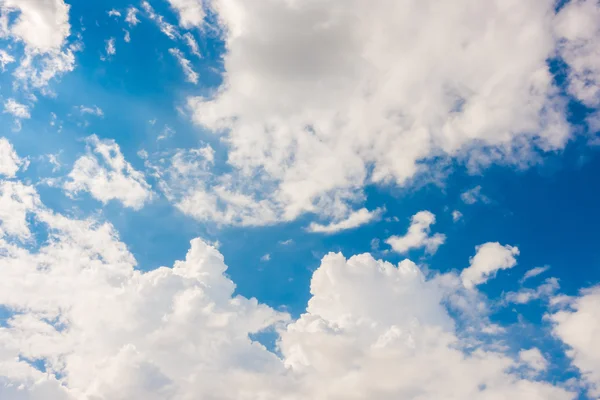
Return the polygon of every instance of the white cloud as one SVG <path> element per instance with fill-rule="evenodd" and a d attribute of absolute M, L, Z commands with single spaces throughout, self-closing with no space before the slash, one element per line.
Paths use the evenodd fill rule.
<path fill-rule="evenodd" d="M 21 167 L 24 163 L 21 159 L 17 154 L 12 145 L 6 138 L 0 136 L 0 174 L 10 178 L 15 176 L 16 173 Z"/>
<path fill-rule="evenodd" d="M 387 0 L 375 3 L 365 0 L 314 2 L 267 1 L 259 5 L 241 0 L 216 0 L 211 3 L 225 34 L 224 83 L 213 97 L 193 97 L 188 100 L 195 122 L 224 136 L 224 142 L 230 147 L 228 162 L 235 172 L 232 176 L 241 181 L 258 176 L 264 187 L 257 198 L 272 201 L 283 213 L 281 220 L 291 220 L 304 213 L 333 214 L 341 202 L 348 207 L 363 196 L 362 189 L 367 184 L 408 185 L 429 167 L 434 158 L 454 158 L 473 166 L 495 162 L 521 165 L 535 159 L 537 152 L 563 148 L 570 134 L 563 103 L 546 62 L 555 52 L 554 1 L 520 2 L 509 7 L 503 1 L 482 2 L 467 0 L 444 4 L 428 1 Z"/>
<path fill-rule="evenodd" d="M 121 13 L 117 10 L 116 9 L 112 9 L 107 12 L 108 16 L 115 17 L 121 17 Z"/>
<path fill-rule="evenodd" d="M 571 300 L 566 308 L 549 316 L 554 325 L 553 333 L 561 340 L 571 348 L 566 353 L 573 360 L 573 364 L 581 371 L 583 379 L 590 385 L 589 395 L 592 399 L 600 396 L 600 336 L 597 332 L 600 332 L 600 287 L 595 287 L 583 291 L 580 296 Z"/>
<path fill-rule="evenodd" d="M 522 283 L 532 278 L 540 275 L 549 270 L 551 268 L 548 266 L 543 266 L 541 267 L 536 267 L 529 270 L 525 273 L 520 282 Z"/>
<path fill-rule="evenodd" d="M 259 259 L 263 262 L 267 262 L 271 260 L 271 255 L 268 253 L 265 254 Z"/>
<path fill-rule="evenodd" d="M 504 246 L 496 242 L 488 242 L 477 247 L 475 256 L 470 259 L 470 266 L 461 272 L 461 276 L 464 286 L 468 288 L 472 288 L 476 286 L 484 283 L 491 278 L 500 270 L 513 268 L 517 263 L 515 256 L 519 255 L 519 248 L 508 245 Z"/>
<path fill-rule="evenodd" d="M 18 119 L 29 119 L 31 116 L 29 106 L 22 104 L 11 98 L 10 98 L 4 102 L 4 112 L 12 115 Z"/>
<path fill-rule="evenodd" d="M 203 0 L 168 0 L 171 6 L 179 15 L 180 26 L 187 29 L 195 27 L 200 27 L 203 23 L 205 15 L 203 4 Z"/>
<path fill-rule="evenodd" d="M 76 161 L 72 170 L 63 186 L 69 195 L 74 195 L 82 191 L 87 191 L 96 199 L 104 203 L 114 199 L 122 202 L 124 206 L 139 210 L 152 196 L 151 190 L 142 173 L 136 170 L 126 161 L 117 144 L 112 140 L 100 140 L 97 136 L 93 135 L 87 138 L 87 153 Z"/>
<path fill-rule="evenodd" d="M 346 230 L 353 229 L 369 223 L 379 219 L 384 211 L 381 207 L 371 211 L 365 208 L 353 212 L 344 219 L 339 221 L 333 221 L 326 225 L 324 225 L 312 222 L 307 229 L 310 232 L 331 234 Z"/>
<path fill-rule="evenodd" d="M 25 45 L 25 54 L 14 73 L 18 81 L 26 88 L 32 87 L 47 92 L 48 83 L 53 79 L 65 73 L 73 70 L 75 65 L 74 52 L 81 50 L 77 44 L 68 45 L 67 40 L 70 34 L 69 13 L 70 6 L 62 0 L 42 0 L 38 1 L 28 0 L 5 0 L 0 3 L 0 9 L 5 17 L 10 14 L 16 17 L 9 22 L 5 18 L 5 32 L 11 39 L 21 42 Z"/>
<path fill-rule="evenodd" d="M 443 244 L 446 238 L 444 234 L 437 233 L 430 237 L 431 229 L 431 225 L 435 223 L 436 219 L 434 214 L 428 211 L 421 211 L 411 217 L 411 222 L 407 232 L 404 236 L 390 236 L 385 242 L 392 247 L 395 252 L 402 254 L 406 253 L 412 249 L 425 248 L 428 253 L 432 254 L 436 252 L 439 246 Z"/>
<path fill-rule="evenodd" d="M 125 20 L 130 26 L 134 26 L 138 24 L 140 22 L 138 18 L 137 17 L 138 9 L 134 7 L 128 7 L 127 12 Z"/>
<path fill-rule="evenodd" d="M 467 353 L 461 350 L 466 344 L 456 330 L 454 321 L 444 306 L 445 289 L 439 279 L 427 280 L 415 264 L 406 260 L 395 266 L 363 254 L 347 259 L 340 254 L 325 255 L 311 280 L 311 296 L 305 313 L 290 323 L 289 316 L 256 301 L 235 294 L 235 285 L 227 276 L 223 256 L 214 248 L 195 238 L 184 260 L 152 271 L 135 268 L 135 260 L 110 224 L 91 220 L 74 220 L 52 212 L 37 203 L 28 211 L 38 227 L 47 227 L 49 240 L 39 244 L 39 251 L 0 241 L 0 305 L 16 312 L 0 329 L 0 397 L 12 400 L 139 399 L 189 398 L 290 400 L 387 399 L 411 398 L 430 399 L 458 399 L 573 400 L 576 395 L 549 383 L 510 372 L 526 362 L 537 366 L 530 350 L 517 359 L 501 352 L 478 347 Z M 280 357 L 251 339 L 250 335 L 275 326 Z M 35 365 L 44 364 L 44 373 Z"/>
<path fill-rule="evenodd" d="M 102 109 L 95 105 L 89 107 L 87 106 L 82 105 L 78 107 L 81 114 L 87 114 L 94 115 L 99 117 L 103 117 L 105 115 L 104 114 Z"/>
<path fill-rule="evenodd" d="M 538 348 L 532 348 L 527 350 L 521 350 L 519 353 L 519 358 L 521 362 L 529 368 L 536 372 L 540 372 L 545 371 L 548 367 L 548 362 L 541 352 Z"/>
<path fill-rule="evenodd" d="M 199 46 L 197 42 L 191 32 L 186 32 L 183 36 L 183 38 L 192 53 L 193 54 L 201 58 L 202 57 L 199 50 Z"/>
<path fill-rule="evenodd" d="M 481 192 L 482 186 L 478 185 L 466 191 L 461 194 L 461 198 L 464 203 L 471 205 L 479 202 L 486 203 L 490 203 L 490 199 L 485 195 Z"/>
<path fill-rule="evenodd" d="M 290 245 L 294 243 L 293 239 L 288 239 L 286 240 L 277 242 L 280 244 L 285 246 Z"/>
<path fill-rule="evenodd" d="M 66 4 L 63 0 L 41 0 L 37 1 L 29 0 L 4 0 L 0 6 L 4 13 L 18 12 L 16 19 L 8 28 L 11 36 L 16 39 L 25 43 L 25 45 L 36 51 L 43 52 L 49 52 L 59 50 L 63 45 L 66 38 L 70 33 L 70 27 L 68 14 L 70 6 Z"/>
<path fill-rule="evenodd" d="M 180 37 L 180 35 L 176 27 L 169 23 L 165 21 L 163 16 L 156 13 L 151 5 L 146 1 L 142 1 L 142 7 L 148 15 L 150 19 L 156 22 L 160 29 L 162 33 L 163 33 L 168 37 L 173 40 Z"/>
<path fill-rule="evenodd" d="M 106 44 L 105 49 L 106 54 L 110 57 L 111 56 L 115 54 L 116 54 L 115 39 L 114 37 L 111 38 L 105 41 Z"/>
<path fill-rule="evenodd" d="M 163 129 L 159 135 L 158 135 L 156 140 L 159 141 L 164 140 L 171 137 L 176 133 L 174 129 L 167 125 L 165 125 Z"/>
<path fill-rule="evenodd" d="M 124 30 L 124 41 L 127 43 L 129 43 L 131 40 L 130 32 L 126 30 Z"/>
<path fill-rule="evenodd" d="M 522 288 L 516 292 L 509 292 L 505 294 L 504 301 L 508 303 L 525 304 L 537 299 L 550 299 L 560 287 L 558 279 L 554 278 L 548 278 L 535 289 L 527 288 Z"/>
<path fill-rule="evenodd" d="M 185 76 L 187 81 L 192 83 L 197 84 L 199 76 L 192 68 L 190 60 L 186 59 L 182 52 L 178 49 L 172 47 L 169 51 L 177 60 L 183 70 Z"/>
<path fill-rule="evenodd" d="M 457 210 L 455 210 L 452 212 L 452 216 L 453 222 L 457 222 L 463 218 L 463 214 L 459 211 Z"/>
<path fill-rule="evenodd" d="M 20 182 L 16 181 L 12 181 L 0 180 L 0 244 L 4 244 L 7 235 L 23 240 L 30 239 L 32 235 L 27 222 L 27 217 L 39 204 L 39 198 L 36 192 L 32 187 L 24 185 Z"/>
<path fill-rule="evenodd" d="M 589 107 L 596 108 L 600 106 L 600 50 L 600 4 L 595 0 L 572 0 L 565 5 L 555 19 L 555 31 L 561 40 L 558 47 L 560 55 L 569 66 L 569 92 Z"/>
<path fill-rule="evenodd" d="M 4 50 L 0 48 L 0 67 L 4 72 L 5 70 L 6 65 L 15 62 L 15 58 L 8 53 Z"/>

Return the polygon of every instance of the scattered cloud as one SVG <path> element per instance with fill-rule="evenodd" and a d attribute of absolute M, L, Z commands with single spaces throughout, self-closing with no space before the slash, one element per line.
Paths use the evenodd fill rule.
<path fill-rule="evenodd" d="M 287 246 L 292 244 L 294 243 L 293 239 L 288 239 L 286 240 L 277 242 L 281 245 Z"/>
<path fill-rule="evenodd" d="M 487 196 L 481 193 L 482 187 L 478 185 L 466 191 L 461 194 L 461 198 L 464 203 L 471 205 L 479 202 L 484 203 L 490 203 L 491 201 Z"/>
<path fill-rule="evenodd" d="M 9 99 L 5 101 L 4 106 L 4 112 L 12 115 L 18 119 L 29 119 L 31 116 L 29 108 L 27 105 L 20 103 L 10 97 Z"/>
<path fill-rule="evenodd" d="M 107 12 L 108 16 L 113 17 L 121 17 L 121 13 L 117 10 L 116 9 L 112 9 Z"/>
<path fill-rule="evenodd" d="M 105 52 L 106 56 L 101 56 L 102 61 L 112 58 L 110 57 L 116 54 L 115 40 L 116 41 L 114 37 L 112 37 L 105 41 Z"/>
<path fill-rule="evenodd" d="M 130 26 L 135 26 L 140 23 L 140 21 L 137 17 L 137 13 L 140 11 L 137 8 L 133 7 L 128 7 L 127 12 L 125 20 L 129 25 Z"/>
<path fill-rule="evenodd" d="M 189 32 L 187 32 L 183 35 L 183 39 L 184 39 L 192 54 L 196 55 L 197 57 L 202 58 L 202 57 L 199 50 L 199 46 L 193 35 Z"/>
<path fill-rule="evenodd" d="M 12 145 L 6 138 L 0 136 L 0 176 L 3 175 L 6 177 L 11 178 L 15 176 L 16 172 L 20 169 L 24 162 L 17 154 Z"/>
<path fill-rule="evenodd" d="M 259 259 L 263 262 L 267 262 L 271 260 L 271 255 L 268 253 L 265 254 Z"/>
<path fill-rule="evenodd" d="M 139 210 L 152 196 L 151 190 L 142 173 L 136 170 L 126 161 L 117 144 L 112 140 L 100 140 L 97 136 L 93 135 L 87 138 L 87 152 L 75 162 L 74 166 L 63 186 L 67 193 L 72 196 L 82 191 L 89 192 L 91 196 L 103 203 L 113 200 L 119 200 L 124 206 Z"/>
<path fill-rule="evenodd" d="M 463 218 L 463 214 L 459 211 L 457 210 L 455 210 L 452 212 L 452 216 L 453 222 L 457 222 Z"/>
<path fill-rule="evenodd" d="M 526 272 L 520 281 L 522 283 L 532 278 L 542 274 L 550 269 L 550 266 L 544 266 L 540 267 L 536 267 L 531 269 Z"/>
<path fill-rule="evenodd" d="M 159 135 L 158 135 L 156 140 L 159 141 L 167 139 L 171 137 L 176 133 L 174 129 L 171 127 L 167 125 L 165 125 L 163 129 Z"/>
<path fill-rule="evenodd" d="M 180 37 L 180 33 L 175 26 L 165 21 L 163 16 L 156 13 L 151 5 L 146 1 L 142 1 L 142 7 L 147 14 L 150 19 L 156 22 L 160 29 L 162 33 L 163 33 L 172 40 L 176 39 Z"/>
<path fill-rule="evenodd" d="M 308 226 L 307 231 L 314 233 L 320 233 L 333 234 L 342 231 L 356 228 L 374 221 L 379 220 L 385 209 L 380 208 L 370 211 L 365 208 L 353 212 L 344 219 L 338 221 L 334 221 L 326 225 L 324 225 L 313 222 Z"/>
<path fill-rule="evenodd" d="M 503 246 L 497 242 L 488 242 L 477 247 L 475 256 L 470 259 L 470 266 L 461 272 L 461 278 L 463 283 L 466 288 L 471 289 L 478 285 L 483 284 L 496 275 L 497 271 L 507 269 L 513 268 L 517 263 L 515 256 L 519 255 L 519 248 L 507 245 Z"/>
<path fill-rule="evenodd" d="M 127 43 L 129 43 L 131 40 L 130 32 L 126 30 L 124 30 L 124 41 Z"/>
<path fill-rule="evenodd" d="M 104 115 L 103 110 L 97 106 L 95 105 L 94 105 L 90 107 L 82 105 L 78 107 L 81 114 L 84 115 L 86 114 L 90 115 L 94 115 L 99 117 L 103 117 Z"/>
<path fill-rule="evenodd" d="M 4 73 L 6 65 L 10 64 L 15 62 L 15 58 L 4 50 L 0 48 L 0 67 Z"/>
<path fill-rule="evenodd" d="M 544 299 L 550 299 L 557 292 L 560 286 L 557 278 L 548 278 L 540 285 L 536 289 L 526 288 L 522 288 L 516 292 L 509 292 L 504 295 L 504 303 L 525 304 L 535 300 Z"/>
<path fill-rule="evenodd" d="M 435 224 L 436 219 L 434 214 L 428 211 L 421 211 L 411 217 L 411 222 L 407 232 L 404 236 L 392 236 L 384 241 L 391 246 L 394 251 L 403 255 L 412 249 L 426 248 L 427 253 L 434 254 L 440 246 L 445 242 L 446 236 L 443 234 L 437 233 L 431 236 L 431 225 Z"/>
<path fill-rule="evenodd" d="M 199 77 L 198 73 L 196 73 L 192 67 L 190 60 L 186 59 L 184 55 L 180 50 L 172 47 L 169 51 L 177 60 L 183 70 L 185 76 L 187 81 L 191 83 L 197 84 Z"/>

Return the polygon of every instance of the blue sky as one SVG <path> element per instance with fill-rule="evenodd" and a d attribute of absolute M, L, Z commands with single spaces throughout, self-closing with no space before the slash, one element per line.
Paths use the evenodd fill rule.
<path fill-rule="evenodd" d="M 509 7 L 497 2 L 482 4 L 469 0 L 420 7 L 409 1 L 387 1 L 372 7 L 367 1 L 331 2 L 156 0 L 151 2 L 62 0 L 3 1 L 0 6 L 7 23 L 0 36 L 2 122 L 0 176 L 0 343 L 0 397 L 10 399 L 190 398 L 191 394 L 217 399 L 462 398 L 592 399 L 600 395 L 600 316 L 599 183 L 600 57 L 600 4 L 593 0 L 523 2 Z M 401 365 L 411 365 L 423 374 L 412 376 Z M 53 71 L 52 79 L 37 79 Z"/>

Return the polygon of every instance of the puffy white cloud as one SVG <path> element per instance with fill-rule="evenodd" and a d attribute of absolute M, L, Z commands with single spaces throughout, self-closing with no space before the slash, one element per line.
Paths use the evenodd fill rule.
<path fill-rule="evenodd" d="M 151 271 L 135 268 L 135 261 L 110 224 L 91 220 L 74 220 L 52 212 L 39 203 L 30 207 L 31 221 L 47 228 L 49 239 L 35 248 L 23 247 L 0 240 L 0 305 L 15 313 L 0 327 L 0 397 L 10 400 L 141 399 L 250 399 L 281 400 L 394 399 L 403 398 L 436 399 L 475 398 L 479 399 L 568 400 L 576 396 L 564 389 L 510 372 L 526 362 L 536 365 L 528 352 L 515 359 L 501 352 L 479 348 L 463 353 L 464 342 L 456 332 L 455 323 L 443 304 L 446 288 L 438 278 L 427 280 L 416 265 L 407 259 L 396 266 L 364 254 L 348 258 L 332 253 L 323 258 L 311 281 L 311 296 L 305 314 L 290 324 L 288 316 L 256 301 L 234 294 L 235 285 L 225 274 L 227 268 L 219 251 L 196 238 L 183 261 Z M 251 339 L 250 335 L 275 326 L 278 337 L 279 357 Z M 35 366 L 44 365 L 44 373 Z M 21 202 L 13 196 L 8 201 Z"/>
<path fill-rule="evenodd" d="M 197 72 L 193 70 L 190 60 L 186 59 L 184 55 L 180 50 L 175 48 L 169 49 L 169 53 L 173 55 L 177 60 L 183 70 L 185 76 L 187 81 L 192 83 L 197 84 L 199 76 Z"/>
<path fill-rule="evenodd" d="M 113 200 L 117 200 L 127 207 L 139 210 L 152 196 L 150 186 L 145 180 L 143 174 L 132 167 L 130 163 L 126 161 L 117 144 L 112 140 L 100 140 L 95 134 L 87 138 L 87 153 L 76 161 L 63 186 L 69 195 L 74 195 L 81 191 L 87 191 L 96 199 L 104 203 Z"/>
<path fill-rule="evenodd" d="M 466 191 L 461 194 L 461 200 L 465 203 L 470 205 L 474 204 L 478 202 L 486 203 L 490 203 L 491 200 L 485 195 L 481 192 L 482 186 L 478 185 Z"/>
<path fill-rule="evenodd" d="M 331 209 L 341 202 L 349 206 L 362 198 L 361 189 L 368 184 L 409 184 L 437 157 L 456 157 L 474 167 L 495 162 L 522 164 L 532 160 L 537 150 L 561 149 L 570 135 L 564 114 L 564 105 L 546 63 L 555 52 L 554 1 L 518 2 L 464 0 L 449 2 L 380 1 L 346 0 L 294 2 L 272 0 L 256 4 L 240 0 L 212 0 L 212 6 L 222 26 L 226 42 L 224 83 L 213 96 L 188 99 L 195 123 L 222 134 L 230 149 L 228 162 L 240 175 L 235 179 L 244 180 L 259 175 L 264 184 L 261 200 L 268 196 L 283 211 L 283 220 L 294 219 L 303 212 L 336 213 Z"/>
<path fill-rule="evenodd" d="M 0 136 L 0 174 L 10 178 L 15 176 L 16 173 L 24 163 L 21 159 L 17 154 L 12 145 L 6 138 Z"/>
<path fill-rule="evenodd" d="M 309 232 L 318 233 L 324 233 L 331 234 L 345 230 L 353 229 L 376 220 L 380 218 L 384 210 L 380 208 L 370 211 L 365 208 L 353 212 L 343 220 L 331 222 L 326 225 L 324 225 L 312 222 L 307 229 Z"/>
<path fill-rule="evenodd" d="M 29 108 L 27 105 L 20 103 L 13 99 L 10 98 L 5 101 L 4 106 L 4 112 L 12 115 L 18 119 L 29 119 L 31 116 Z"/>
<path fill-rule="evenodd" d="M 81 48 L 76 44 L 68 44 L 67 40 L 70 34 L 69 12 L 70 6 L 62 0 L 5 0 L 0 3 L 0 9 L 5 20 L 6 32 L 3 33 L 14 40 L 24 43 L 25 53 L 14 73 L 18 81 L 26 88 L 35 88 L 47 92 L 48 83 L 55 78 L 74 69 L 75 63 L 74 53 Z M 10 24 L 8 16 L 16 15 L 14 19 L 10 18 Z"/>
<path fill-rule="evenodd" d="M 513 268 L 517 263 L 515 258 L 519 253 L 519 248 L 508 245 L 504 246 L 497 242 L 489 242 L 476 247 L 476 255 L 471 258 L 469 267 L 465 269 L 461 272 L 461 278 L 465 287 L 472 288 L 485 282 L 496 274 L 500 270 Z"/>
<path fill-rule="evenodd" d="M 69 6 L 62 0 L 3 0 L 0 6 L 3 13 L 7 13 L 18 12 L 16 19 L 8 28 L 10 35 L 16 39 L 22 41 L 27 46 L 34 51 L 44 53 L 59 50 L 63 45 L 66 38 L 70 33 L 69 14 Z"/>
<path fill-rule="evenodd" d="M 566 352 L 572 359 L 574 364 L 581 372 L 583 378 L 589 385 L 589 396 L 595 398 L 600 396 L 600 334 L 600 287 L 595 287 L 583 291 L 581 295 L 566 303 L 566 308 L 548 316 L 554 324 L 553 333 L 571 348 Z"/>
<path fill-rule="evenodd" d="M 404 236 L 390 236 L 385 242 L 390 245 L 395 252 L 403 254 L 412 249 L 425 248 L 428 253 L 432 254 L 436 252 L 439 246 L 443 244 L 446 238 L 444 234 L 437 233 L 431 236 L 431 225 L 435 223 L 436 219 L 434 214 L 428 211 L 421 211 L 411 217 L 411 222 L 407 232 Z"/>
<path fill-rule="evenodd" d="M 203 23 L 205 12 L 203 6 L 203 0 L 168 0 L 172 8 L 178 13 L 180 24 L 182 27 L 187 29 L 195 27 L 200 27 Z"/>

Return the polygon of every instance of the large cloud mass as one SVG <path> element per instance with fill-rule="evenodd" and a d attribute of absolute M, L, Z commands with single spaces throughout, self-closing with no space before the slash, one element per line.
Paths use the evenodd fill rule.
<path fill-rule="evenodd" d="M 559 400 L 574 398 L 574 394 L 553 385 L 523 377 L 516 369 L 531 364 L 531 357 L 512 356 L 463 340 L 444 304 L 448 293 L 459 294 L 460 279 L 453 273 L 427 280 L 415 263 L 406 260 L 395 266 L 364 254 L 347 259 L 339 253 L 326 255 L 312 277 L 311 298 L 304 314 L 290 323 L 288 316 L 256 301 L 234 294 L 235 284 L 224 274 L 227 268 L 219 251 L 200 240 L 193 240 L 186 258 L 170 268 L 164 267 L 145 273 L 135 268 L 135 261 L 110 224 L 92 220 L 75 220 L 51 211 L 41 203 L 34 189 L 19 182 L 3 182 L 0 188 L 3 207 L 15 209 L 18 213 L 1 214 L 0 247 L 0 305 L 11 314 L 0 327 L 0 397 L 4 399 L 54 400 L 91 399 L 303 399 L 414 399 L 499 398 Z M 279 356 L 251 339 L 253 333 L 277 329 Z M 462 350 L 469 343 L 470 353 Z"/>
<path fill-rule="evenodd" d="M 565 99 L 560 96 L 547 61 L 560 54 L 571 68 L 571 91 L 588 105 L 597 105 L 597 82 L 593 60 L 597 59 L 598 15 L 600 7 L 595 1 L 574 1 L 557 15 L 554 1 L 413 1 L 409 0 L 370 2 L 362 0 L 294 1 L 271 0 L 260 2 L 213 0 L 210 4 L 220 19 L 226 43 L 224 82 L 212 97 L 189 97 L 194 120 L 202 126 L 224 134 L 229 147 L 229 162 L 243 179 L 259 179 L 265 183 L 258 197 L 269 205 L 277 220 L 290 220 L 304 212 L 314 212 L 341 221 L 352 212 L 353 203 L 362 200 L 361 187 L 371 183 L 405 184 L 426 171 L 433 157 L 455 157 L 476 169 L 494 162 L 525 165 L 536 160 L 536 152 L 562 149 L 571 134 L 565 119 Z M 190 194 L 183 200 L 198 205 L 203 199 Z M 593 81 L 583 91 L 582 82 Z M 576 23 L 582 15 L 584 23 L 581 27 Z"/>

